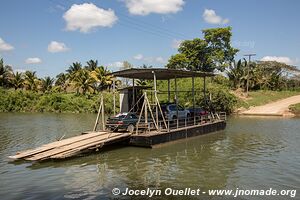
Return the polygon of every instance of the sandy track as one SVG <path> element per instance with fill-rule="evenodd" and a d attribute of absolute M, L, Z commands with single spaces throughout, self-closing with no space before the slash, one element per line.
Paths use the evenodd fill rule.
<path fill-rule="evenodd" d="M 293 104 L 300 103 L 300 95 L 296 95 L 298 96 L 293 96 L 274 102 L 266 104 L 262 106 L 252 107 L 248 110 L 242 112 L 241 114 L 248 115 L 275 115 L 279 116 L 290 115 L 292 114 L 290 113 L 288 107 Z"/>

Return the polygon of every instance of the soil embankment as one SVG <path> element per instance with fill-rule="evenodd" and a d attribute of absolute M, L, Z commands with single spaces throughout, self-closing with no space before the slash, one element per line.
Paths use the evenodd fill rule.
<path fill-rule="evenodd" d="M 249 109 L 245 111 L 241 112 L 241 114 L 246 115 L 253 115 L 272 116 L 289 116 L 293 115 L 289 110 L 289 106 L 295 104 L 300 103 L 300 95 L 295 95 L 297 96 L 292 96 L 287 98 L 260 106 L 252 107 Z"/>

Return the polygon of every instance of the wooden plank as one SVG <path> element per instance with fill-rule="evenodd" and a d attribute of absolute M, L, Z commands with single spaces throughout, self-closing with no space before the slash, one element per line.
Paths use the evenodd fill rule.
<path fill-rule="evenodd" d="M 74 156 L 81 153 L 83 149 L 84 150 L 87 150 L 91 148 L 91 147 L 95 147 L 98 145 L 102 146 L 103 145 L 107 142 L 110 142 L 114 140 L 117 142 L 118 141 L 120 141 L 120 139 L 129 137 L 131 134 L 127 133 L 129 134 L 120 134 L 111 136 L 108 138 L 104 139 L 100 141 L 96 141 L 79 147 L 74 149 L 70 149 L 61 153 L 53 155 L 54 156 L 47 157 L 40 160 L 51 159 L 49 158 L 56 159 L 61 159 L 69 157 Z"/>
<path fill-rule="evenodd" d="M 27 157 L 35 154 L 43 152 L 48 150 L 66 145 L 79 141 L 88 139 L 94 137 L 96 137 L 105 133 L 107 132 L 86 132 L 84 132 L 89 134 L 87 134 L 81 135 L 69 138 L 43 145 L 42 146 L 35 149 L 27 150 L 17 154 L 14 156 L 9 156 L 9 158 L 16 159 Z"/>
<path fill-rule="evenodd" d="M 70 144 L 77 141 L 86 139 L 97 136 L 104 133 L 105 132 L 86 132 L 90 134 L 81 135 L 69 138 L 63 140 L 50 143 L 43 145 L 42 146 L 35 149 L 33 149 L 21 152 L 14 156 L 10 156 L 10 158 L 17 159 L 25 157 L 42 152 L 46 151 L 53 148 L 58 147 L 65 145 Z"/>
<path fill-rule="evenodd" d="M 107 142 L 110 142 L 114 140 L 117 141 L 121 140 L 120 139 L 129 137 L 132 134 L 126 133 L 127 134 L 122 133 L 124 134 L 112 136 L 108 138 L 103 140 L 101 143 L 97 142 L 89 144 L 73 149 L 70 150 L 62 153 L 60 153 L 50 157 L 51 158 L 56 159 L 60 159 L 70 157 L 80 153 L 83 150 L 88 149 L 97 145 L 104 144 Z"/>
<path fill-rule="evenodd" d="M 38 160 L 47 158 L 60 153 L 67 151 L 71 149 L 77 148 L 88 144 L 94 143 L 96 142 L 101 143 L 102 140 L 106 139 L 109 134 L 111 134 L 112 133 L 108 133 L 104 134 L 91 138 L 81 141 L 79 141 L 66 145 L 56 148 L 37 154 L 31 156 L 31 157 L 25 159 L 28 160 Z M 123 133 L 118 133 L 121 134 Z"/>
<path fill-rule="evenodd" d="M 46 151 L 41 152 L 30 156 L 27 158 L 24 159 L 29 160 L 37 160 L 45 158 L 43 157 L 48 157 L 56 154 L 59 153 L 66 151 L 75 147 L 77 147 L 94 141 L 98 141 L 102 139 L 107 137 L 107 134 L 102 134 L 95 137 L 89 138 L 85 140 L 81 140 L 65 145 L 58 147 L 53 148 Z"/>

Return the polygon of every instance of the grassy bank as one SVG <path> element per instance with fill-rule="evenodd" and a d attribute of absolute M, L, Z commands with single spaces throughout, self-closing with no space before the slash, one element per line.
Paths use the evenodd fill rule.
<path fill-rule="evenodd" d="M 0 112 L 51 112 L 74 113 L 96 113 L 98 109 L 99 105 L 99 94 L 90 95 L 78 95 L 74 93 L 43 93 L 45 94 L 35 92 L 18 90 L 17 91 L 11 90 L 0 89 Z M 113 102 L 112 93 L 104 92 L 105 112 L 111 113 L 113 109 Z"/>
<path fill-rule="evenodd" d="M 293 113 L 298 116 L 300 116 L 300 103 L 292 105 L 289 107 L 289 110 Z"/>
<path fill-rule="evenodd" d="M 262 90 L 258 91 L 255 91 L 249 92 L 249 97 L 245 99 L 240 98 L 238 102 L 236 107 L 238 108 L 241 107 L 248 108 L 252 106 L 258 106 L 266 104 L 272 102 L 282 99 L 292 96 L 297 95 L 299 95 L 300 93 L 299 91 L 272 91 L 266 90 L 268 91 Z"/>

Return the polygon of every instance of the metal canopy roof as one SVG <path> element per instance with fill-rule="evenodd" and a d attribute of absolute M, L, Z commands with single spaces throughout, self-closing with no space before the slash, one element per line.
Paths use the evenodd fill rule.
<path fill-rule="evenodd" d="M 129 89 L 127 90 L 132 90 L 133 88 L 138 89 L 148 89 L 152 88 L 152 86 L 140 85 L 135 85 L 137 86 L 132 87 L 134 86 L 130 86 L 118 89 L 119 91 Z"/>
<path fill-rule="evenodd" d="M 199 77 L 210 77 L 215 75 L 213 73 L 205 72 L 200 72 L 175 69 L 159 68 L 145 68 L 147 69 L 141 68 L 130 68 L 132 69 L 128 69 L 119 71 L 117 71 L 110 74 L 117 77 L 127 78 L 138 79 L 153 79 L 153 73 L 155 73 L 157 81 L 158 80 L 165 80 L 177 78 Z"/>

